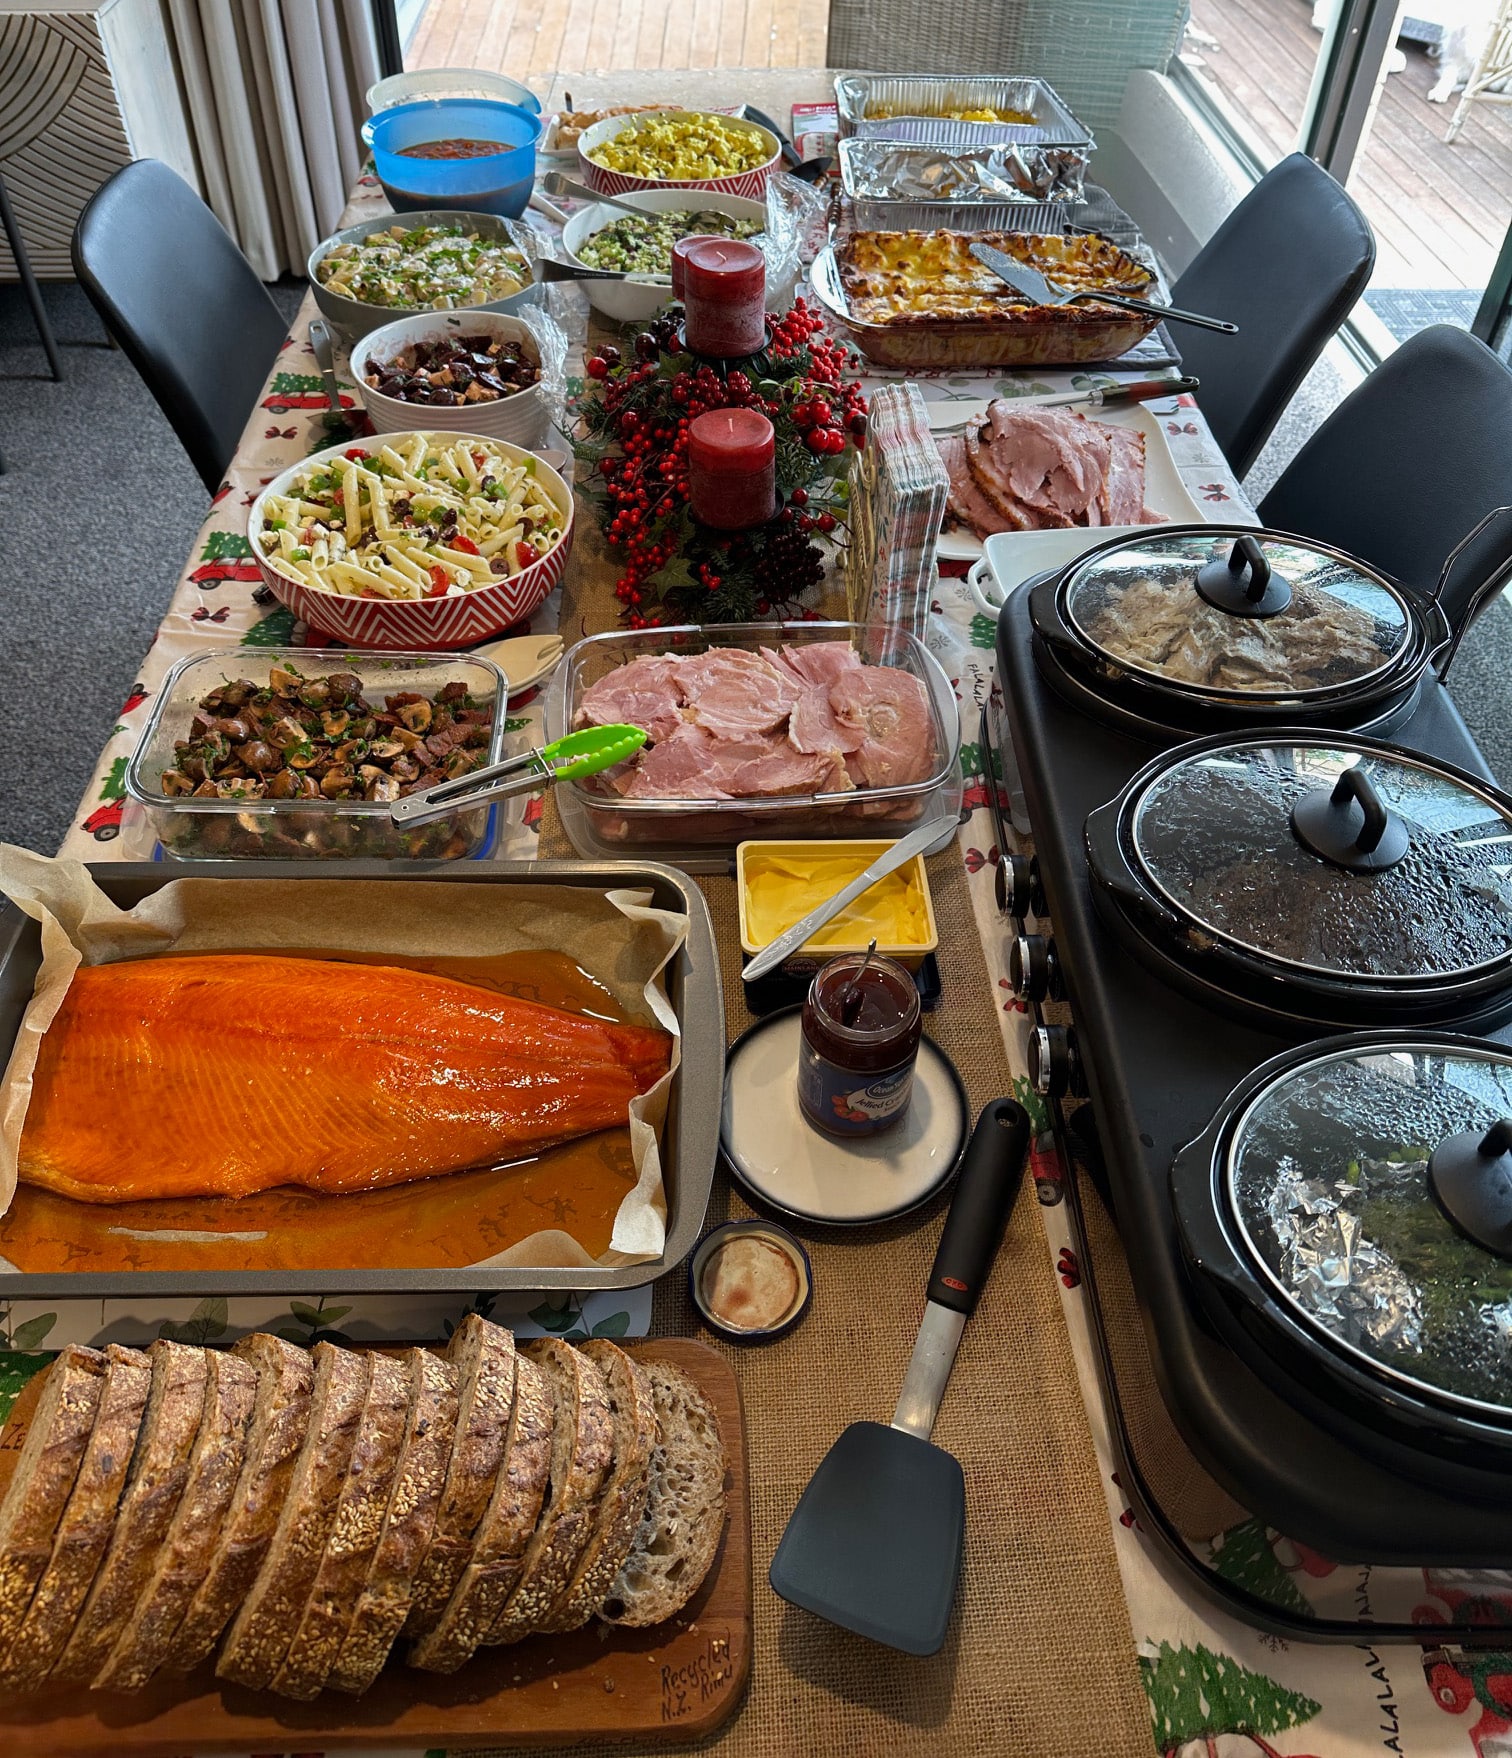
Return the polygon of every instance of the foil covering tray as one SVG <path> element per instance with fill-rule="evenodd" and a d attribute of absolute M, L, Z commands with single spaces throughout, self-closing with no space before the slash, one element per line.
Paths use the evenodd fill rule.
<path fill-rule="evenodd" d="M 851 137 L 838 142 L 842 186 L 858 229 L 1055 232 L 1076 223 L 1086 204 L 1085 188 L 1086 156 L 1078 148 L 1057 146 L 1027 147 L 1021 144 L 970 147 Z"/>
<path fill-rule="evenodd" d="M 1080 147 L 1089 158 L 1095 143 L 1092 135 L 1046 81 L 1028 76 L 843 74 L 835 79 L 839 130 L 842 137 L 856 135 L 897 140 L 985 145 L 1008 142 L 1051 143 Z M 1029 120 L 993 123 L 957 121 L 942 112 L 985 108 L 1018 113 Z"/>

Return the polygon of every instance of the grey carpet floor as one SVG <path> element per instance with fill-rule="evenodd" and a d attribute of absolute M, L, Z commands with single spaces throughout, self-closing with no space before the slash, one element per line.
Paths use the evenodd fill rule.
<path fill-rule="evenodd" d="M 20 290 L 0 287 L 0 447 L 6 463 L 0 489 L 0 837 L 48 853 L 62 840 L 98 753 L 137 674 L 207 506 L 203 489 L 167 424 L 127 361 L 108 345 L 90 306 L 76 287 L 56 284 L 45 292 L 64 354 L 65 382 L 51 382 Z M 1464 648 L 1455 684 L 1455 696 L 1496 773 L 1512 778 L 1512 611 L 1503 600 L 1485 615 Z M 1324 357 L 1245 484 L 1258 497 L 1348 386 L 1347 370 Z M 302 289 L 289 282 L 272 291 L 291 318 Z"/>
<path fill-rule="evenodd" d="M 63 355 L 64 382 L 52 382 L 20 288 L 0 286 L 0 448 L 6 464 L 0 479 L 0 600 L 5 620 L 0 642 L 0 839 L 51 853 L 65 834 L 96 757 L 136 676 L 208 505 L 206 493 L 163 416 L 126 359 L 106 343 L 104 331 L 82 292 L 69 283 L 43 289 Z M 303 288 L 293 282 L 272 291 L 291 318 Z"/>

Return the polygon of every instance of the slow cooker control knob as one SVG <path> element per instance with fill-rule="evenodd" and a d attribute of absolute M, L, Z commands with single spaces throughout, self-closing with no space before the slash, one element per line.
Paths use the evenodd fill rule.
<path fill-rule="evenodd" d="M 1000 912 L 1022 919 L 1028 916 L 1042 916 L 1048 913 L 1037 858 L 1015 853 L 1004 853 L 1000 857 L 995 874 L 996 901 Z"/>
<path fill-rule="evenodd" d="M 1032 1034 L 1028 1047 L 1028 1070 L 1031 1083 L 1042 1097 L 1056 1098 L 1067 1095 L 1084 1096 L 1086 1088 L 1074 1031 L 1068 1028 L 1042 1025 Z"/>
<path fill-rule="evenodd" d="M 1058 956 L 1052 939 L 1039 934 L 1022 934 L 1016 937 L 1009 950 L 1008 965 L 1009 980 L 1015 994 L 1023 1001 L 1038 1002 L 1046 999 L 1061 1000 L 1064 993 Z"/>

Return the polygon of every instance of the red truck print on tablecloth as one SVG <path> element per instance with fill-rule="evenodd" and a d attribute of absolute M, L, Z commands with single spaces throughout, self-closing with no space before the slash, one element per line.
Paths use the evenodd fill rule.
<path fill-rule="evenodd" d="M 81 829 L 101 842 L 113 840 L 119 835 L 125 803 L 124 775 L 128 759 L 122 756 L 114 759 L 103 783 L 99 797 L 105 803 L 92 812 L 82 823 Z"/>
<path fill-rule="evenodd" d="M 212 591 L 228 582 L 259 583 L 261 576 L 249 542 L 244 536 L 226 532 L 211 532 L 203 548 L 199 563 L 188 575 L 189 582 L 203 591 Z"/>
<path fill-rule="evenodd" d="M 1450 1715 L 1463 1716 L 1478 1708 L 1479 1712 L 1466 1734 L 1476 1758 L 1512 1758 L 1512 1655 L 1503 1652 L 1487 1653 L 1455 1647 L 1440 1647 L 1424 1650 L 1422 1660 L 1425 1681 L 1437 1705 Z"/>
<path fill-rule="evenodd" d="M 319 375 L 279 372 L 274 375 L 268 396 L 262 400 L 261 407 L 279 416 L 297 410 L 311 411 L 328 409 L 328 399 L 323 380 Z M 340 399 L 343 409 L 356 408 L 356 400 L 341 390 Z"/>

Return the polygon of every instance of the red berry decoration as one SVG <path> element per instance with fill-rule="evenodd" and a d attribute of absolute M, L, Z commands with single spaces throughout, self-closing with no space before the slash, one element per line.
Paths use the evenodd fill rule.
<path fill-rule="evenodd" d="M 684 621 L 741 621 L 769 615 L 816 617 L 799 600 L 824 578 L 826 554 L 814 535 L 840 542 L 845 528 L 831 491 L 846 469 L 847 431 L 860 438 L 866 404 L 860 385 L 846 379 L 848 352 L 826 335 L 820 312 L 800 298 L 785 315 L 768 315 L 768 345 L 759 362 L 721 372 L 680 348 L 681 309 L 669 308 L 622 350 L 605 344 L 584 363 L 591 386 L 577 399 L 575 448 L 588 469 L 590 487 L 602 504 L 602 526 L 623 570 L 614 590 L 625 621 L 632 629 Z M 688 509 L 688 428 L 700 415 L 719 408 L 752 408 L 772 420 L 777 442 L 779 494 L 786 503 L 774 523 L 750 532 L 715 534 L 693 524 Z"/>

